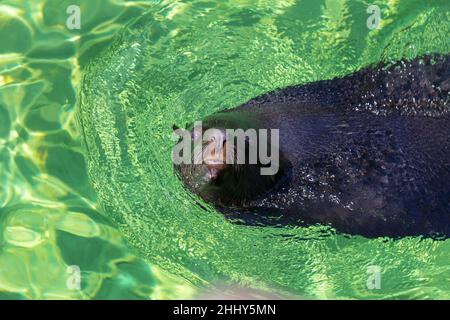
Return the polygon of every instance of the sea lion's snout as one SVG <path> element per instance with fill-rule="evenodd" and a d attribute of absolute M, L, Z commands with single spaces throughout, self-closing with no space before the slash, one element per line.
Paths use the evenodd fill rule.
<path fill-rule="evenodd" d="M 218 168 L 222 168 L 227 163 L 226 154 L 226 146 L 227 142 L 223 134 L 219 131 L 220 133 L 214 136 L 208 140 L 202 154 L 203 163 L 209 167 Z"/>
<path fill-rule="evenodd" d="M 179 129 L 183 132 L 180 136 L 180 141 L 187 138 L 190 142 L 188 146 L 179 153 L 183 159 L 180 164 L 175 163 L 175 167 L 180 175 L 185 184 L 198 194 L 203 195 L 207 193 L 208 186 L 217 185 L 221 175 L 228 165 L 227 156 L 227 144 L 225 130 L 210 128 L 203 128 L 195 125 L 189 131 Z"/>
<path fill-rule="evenodd" d="M 208 169 L 207 178 L 211 180 L 217 180 L 221 172 L 225 168 L 227 164 L 226 155 L 226 142 L 223 143 L 222 146 L 216 146 L 215 142 L 210 142 L 205 149 L 203 156 L 203 163 Z"/>
<path fill-rule="evenodd" d="M 207 171 L 204 177 L 204 181 L 216 181 L 219 177 L 220 173 L 226 168 L 227 163 L 227 148 L 226 150 L 227 143 L 226 138 L 224 132 L 220 130 L 214 129 L 206 138 L 202 138 L 199 134 L 194 134 L 195 139 L 204 139 L 202 148 L 200 153 L 196 156 L 195 162 L 201 166 L 206 166 Z"/>
<path fill-rule="evenodd" d="M 279 155 L 278 148 L 275 153 L 271 151 L 271 157 L 268 162 L 267 156 L 262 161 L 260 147 L 264 145 L 264 150 L 270 150 L 270 139 L 263 135 L 261 140 L 257 126 L 249 126 L 242 115 L 238 118 L 225 114 L 217 114 L 201 123 L 197 122 L 185 135 L 191 141 L 191 148 L 183 150 L 191 155 L 191 161 L 175 164 L 175 167 L 186 186 L 205 200 L 217 206 L 244 205 L 271 189 L 284 173 L 285 161 L 279 167 L 279 159 L 275 159 L 275 154 Z M 267 173 L 267 168 L 276 165 L 276 171 Z"/>

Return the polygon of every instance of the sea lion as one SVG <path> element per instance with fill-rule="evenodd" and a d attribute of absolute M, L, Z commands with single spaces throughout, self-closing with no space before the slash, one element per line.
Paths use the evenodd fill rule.
<path fill-rule="evenodd" d="M 229 218 L 240 223 L 263 225 L 295 225 L 326 224 L 343 233 L 374 237 L 382 236 L 397 237 L 418 235 L 448 238 L 450 234 L 450 109 L 448 105 L 450 85 L 450 70 L 449 55 L 432 54 L 411 60 L 402 60 L 392 64 L 382 63 L 362 69 L 348 76 L 280 89 L 259 96 L 240 106 L 211 115 L 203 121 L 201 129 L 191 126 L 189 131 L 193 141 L 201 141 L 202 148 L 191 156 L 193 163 L 175 164 L 176 170 L 188 188 L 216 207 Z M 271 165 L 258 157 L 256 163 L 234 164 L 226 150 L 231 148 L 237 153 L 235 139 L 227 136 L 226 129 L 279 130 L 278 149 L 279 153 L 278 170 L 271 175 L 261 175 L 260 169 Z M 247 159 L 252 141 L 247 136 L 243 149 Z M 211 127 L 216 131 L 205 139 L 202 134 Z"/>

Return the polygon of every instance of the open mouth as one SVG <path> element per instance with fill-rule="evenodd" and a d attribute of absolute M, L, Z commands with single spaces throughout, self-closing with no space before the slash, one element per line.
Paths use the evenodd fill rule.
<path fill-rule="evenodd" d="M 222 169 L 225 168 L 225 163 L 222 159 L 214 158 L 205 158 L 203 162 L 207 166 L 208 170 L 205 176 L 206 180 L 217 180 Z"/>
<path fill-rule="evenodd" d="M 221 171 L 215 168 L 208 168 L 208 170 L 206 174 L 206 179 L 214 181 L 218 179 L 220 172 Z"/>

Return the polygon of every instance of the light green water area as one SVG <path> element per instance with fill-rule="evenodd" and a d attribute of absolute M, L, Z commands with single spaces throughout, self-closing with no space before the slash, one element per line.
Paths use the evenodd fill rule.
<path fill-rule="evenodd" d="M 97 298 L 157 299 L 192 298 L 204 289 L 216 286 L 248 287 L 281 294 L 312 298 L 437 299 L 450 298 L 450 241 L 411 237 L 400 239 L 352 237 L 339 234 L 323 226 L 299 227 L 257 227 L 232 224 L 200 199 L 186 191 L 174 172 L 171 160 L 172 124 L 185 125 L 221 109 L 230 108 L 267 91 L 285 86 L 341 76 L 373 63 L 413 57 L 430 52 L 450 53 L 450 1 L 295 1 L 240 0 L 230 1 L 73 1 L 0 1 L 0 298 L 45 299 Z M 69 5 L 79 5 L 81 10 L 81 30 L 68 30 L 66 23 Z M 369 4 L 379 5 L 381 16 L 379 27 L 371 30 L 367 25 Z M 380 288 L 370 288 L 372 270 L 380 270 Z M 81 271 L 80 287 L 73 285 L 74 269 Z"/>

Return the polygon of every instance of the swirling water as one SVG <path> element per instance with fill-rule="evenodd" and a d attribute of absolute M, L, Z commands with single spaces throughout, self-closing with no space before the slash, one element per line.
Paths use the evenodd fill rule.
<path fill-rule="evenodd" d="M 342 236 L 322 226 L 278 228 L 234 225 L 185 190 L 175 175 L 170 159 L 172 124 L 184 125 L 221 109 L 235 106 L 263 92 L 284 86 L 340 76 L 372 63 L 416 56 L 428 52 L 449 53 L 450 7 L 447 1 L 373 1 L 381 10 L 380 28 L 368 29 L 367 2 L 338 0 L 318 1 L 240 1 L 223 2 L 203 1 L 126 2 L 118 1 L 81 1 L 82 30 L 66 30 L 67 8 L 74 1 L 4 1 L 0 6 L 0 37 L 5 40 L 0 46 L 0 251 L 0 296 L 17 298 L 189 298 L 200 288 L 222 283 L 315 298 L 450 298 L 450 242 L 412 237 L 397 240 Z M 67 283 L 73 264 L 81 270 L 81 289 L 75 291 Z M 381 270 L 381 288 L 372 290 L 367 287 L 372 265 Z"/>
<path fill-rule="evenodd" d="M 172 277 L 141 258 L 124 240 L 117 228 L 103 216 L 87 177 L 83 149 L 75 118 L 76 96 L 82 66 L 111 40 L 112 35 L 131 19 L 152 7 L 153 3 L 140 3 L 117 1 L 18 1 L 0 1 L 0 233 L 0 298 L 28 299 L 119 298 L 135 299 L 156 298 L 172 298 L 189 296 L 192 290 L 188 283 Z M 67 7 L 75 2 L 81 6 L 82 30 L 66 29 Z M 75 275 L 71 266 L 79 266 L 81 279 L 80 288 L 71 284 L 71 276 Z"/>

